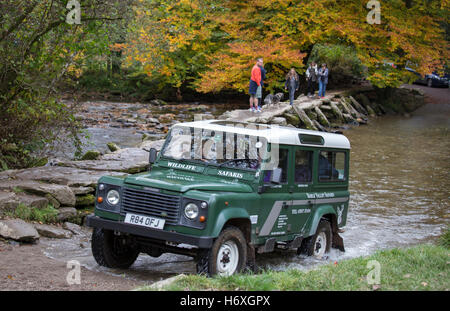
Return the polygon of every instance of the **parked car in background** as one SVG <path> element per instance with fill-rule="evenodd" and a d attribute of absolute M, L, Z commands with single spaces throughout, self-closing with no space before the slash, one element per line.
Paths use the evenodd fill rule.
<path fill-rule="evenodd" d="M 418 79 L 413 83 L 426 85 L 429 87 L 449 87 L 449 77 L 447 73 L 445 76 L 440 76 L 435 72 L 428 74 L 424 76 L 417 72 L 413 69 L 409 67 L 405 67 L 406 70 L 413 73 L 417 75 Z"/>

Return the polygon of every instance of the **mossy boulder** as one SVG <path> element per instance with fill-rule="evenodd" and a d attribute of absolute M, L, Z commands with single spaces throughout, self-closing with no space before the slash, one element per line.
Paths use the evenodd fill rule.
<path fill-rule="evenodd" d="M 76 196 L 76 204 L 74 204 L 78 207 L 79 206 L 90 206 L 95 204 L 95 196 L 91 194 L 85 194 L 87 195 Z"/>
<path fill-rule="evenodd" d="M 99 151 L 95 150 L 89 150 L 91 151 L 87 151 L 82 157 L 81 160 L 96 160 L 100 157 L 101 153 Z"/>
<path fill-rule="evenodd" d="M 114 152 L 120 149 L 117 145 L 118 144 L 112 143 L 114 142 L 111 142 L 107 143 L 107 145 L 108 149 L 112 152 Z"/>
<path fill-rule="evenodd" d="M 298 126 L 299 126 L 301 122 L 300 118 L 296 115 L 289 113 L 282 114 L 284 115 L 282 116 L 286 119 L 287 123 L 297 127 Z"/>

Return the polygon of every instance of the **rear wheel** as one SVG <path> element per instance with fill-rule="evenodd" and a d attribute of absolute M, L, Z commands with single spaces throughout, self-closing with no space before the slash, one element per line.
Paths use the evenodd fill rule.
<path fill-rule="evenodd" d="M 201 254 L 197 261 L 197 273 L 202 274 L 206 274 L 210 276 L 216 275 L 225 276 L 231 275 L 240 272 L 245 268 L 247 260 L 247 247 L 245 238 L 242 232 L 238 228 L 230 226 L 224 229 L 214 243 L 211 249 Z"/>
<path fill-rule="evenodd" d="M 329 222 L 323 219 L 319 223 L 315 234 L 307 239 L 303 240 L 302 244 L 298 251 L 299 254 L 304 254 L 308 256 L 312 256 L 318 259 L 323 258 L 325 254 L 329 252 L 331 247 L 332 235 L 331 226 Z"/>
<path fill-rule="evenodd" d="M 94 228 L 92 239 L 92 252 L 96 261 L 99 265 L 111 268 L 120 268 L 124 269 L 130 267 L 135 261 L 138 256 L 140 251 L 138 246 L 133 244 L 126 236 L 115 235 L 113 231 L 98 228 Z"/>

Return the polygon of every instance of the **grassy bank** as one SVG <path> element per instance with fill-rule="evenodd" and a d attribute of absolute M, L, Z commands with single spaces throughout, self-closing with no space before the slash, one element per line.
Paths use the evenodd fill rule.
<path fill-rule="evenodd" d="M 450 250 L 447 245 L 430 245 L 426 244 L 404 249 L 395 249 L 379 251 L 368 257 L 351 259 L 318 267 L 309 271 L 290 270 L 281 272 L 269 271 L 258 274 L 243 274 L 227 277 L 208 278 L 196 275 L 185 276 L 166 286 L 164 290 L 257 290 L 267 291 L 272 290 L 292 290 L 296 291 L 311 290 L 437 290 L 450 290 Z M 368 284 L 367 275 L 374 267 L 367 267 L 370 260 L 377 260 L 380 265 L 380 285 Z M 145 290 L 150 288 L 141 288 Z"/>

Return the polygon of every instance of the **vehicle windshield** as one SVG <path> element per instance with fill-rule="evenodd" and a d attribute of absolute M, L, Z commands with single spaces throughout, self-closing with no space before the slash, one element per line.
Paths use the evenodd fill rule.
<path fill-rule="evenodd" d="M 246 169 L 255 170 L 259 169 L 262 160 L 267 149 L 267 141 L 264 137 L 247 135 L 230 132 L 215 131 L 199 128 L 176 126 L 170 131 L 165 144 L 161 152 L 162 157 L 182 161 L 191 161 L 221 167 L 227 167 L 239 169 Z"/>

